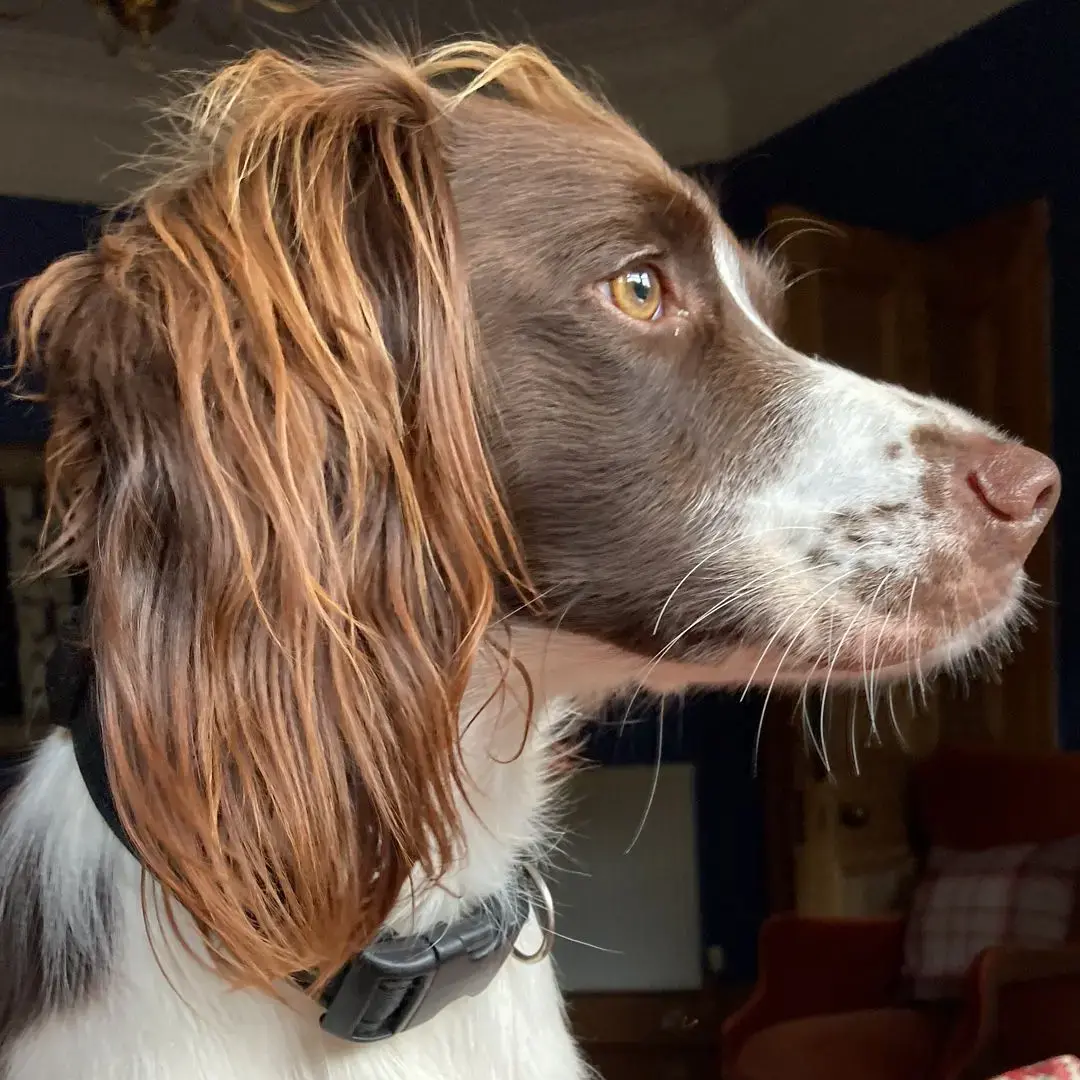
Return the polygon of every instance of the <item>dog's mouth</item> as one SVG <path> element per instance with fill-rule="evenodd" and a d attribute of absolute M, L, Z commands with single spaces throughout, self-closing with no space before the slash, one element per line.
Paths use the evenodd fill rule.
<path fill-rule="evenodd" d="M 923 680 L 956 667 L 976 664 L 991 670 L 1010 649 L 1015 603 L 1004 603 L 974 622 L 950 634 L 943 634 L 937 643 L 928 644 L 926 640 L 896 638 L 887 649 L 882 649 L 872 628 L 859 635 L 860 643 L 856 650 L 842 651 L 833 656 L 826 647 L 820 657 L 812 662 L 787 663 L 770 655 L 762 666 L 770 669 L 769 679 L 781 685 L 818 686 L 839 686 L 872 678 L 877 685 L 915 678 Z"/>
<path fill-rule="evenodd" d="M 784 636 L 782 632 L 724 647 L 715 657 L 707 657 L 704 650 L 694 650 L 694 655 L 656 665 L 645 680 L 650 687 L 664 692 L 680 684 L 723 688 L 794 689 L 829 689 L 855 684 L 882 686 L 914 678 L 922 681 L 951 670 L 994 669 L 1012 649 L 1016 631 L 1025 621 L 1026 576 L 1019 571 L 1008 589 L 992 603 L 965 611 L 956 607 L 948 618 L 940 611 L 910 607 L 902 616 L 890 613 L 818 620 L 812 632 Z"/>

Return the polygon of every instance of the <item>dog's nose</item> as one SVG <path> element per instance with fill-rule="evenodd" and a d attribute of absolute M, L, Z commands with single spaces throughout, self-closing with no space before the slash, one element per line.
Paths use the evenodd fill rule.
<path fill-rule="evenodd" d="M 999 526 L 1000 542 L 1010 548 L 1015 556 L 1025 557 L 1044 529 L 1058 500 L 1060 492 L 1060 473 L 1054 462 L 1045 455 L 1023 445 L 979 437 L 968 443 L 957 462 L 957 480 L 962 483 L 968 507 L 976 518 L 976 523 L 984 527 Z"/>

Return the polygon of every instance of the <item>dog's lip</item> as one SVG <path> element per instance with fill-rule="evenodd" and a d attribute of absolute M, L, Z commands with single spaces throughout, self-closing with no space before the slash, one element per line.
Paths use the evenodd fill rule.
<path fill-rule="evenodd" d="M 791 660 L 786 645 L 774 643 L 768 646 L 746 642 L 727 650 L 714 661 L 669 661 L 651 668 L 644 684 L 660 691 L 686 685 L 738 688 L 747 687 L 788 689 L 836 687 L 863 681 L 872 676 L 875 683 L 886 683 L 915 676 L 928 677 L 960 657 L 985 645 L 1008 625 L 1019 604 L 1021 589 L 1019 585 L 996 605 L 949 638 L 902 661 L 878 665 L 869 655 L 865 666 L 831 665 L 825 658 L 816 662 Z"/>
<path fill-rule="evenodd" d="M 993 607 L 969 623 L 946 640 L 912 655 L 900 662 L 878 665 L 872 661 L 864 666 L 830 666 L 826 663 L 796 665 L 776 664 L 769 667 L 770 674 L 776 673 L 777 681 L 786 683 L 794 679 L 801 685 L 821 686 L 828 680 L 829 685 L 841 685 L 857 680 L 862 681 L 872 674 L 874 679 L 886 682 L 915 675 L 924 676 L 932 674 L 959 657 L 979 649 L 1007 626 L 1019 606 L 1022 587 L 1022 576 L 1018 575 L 1013 590 Z"/>

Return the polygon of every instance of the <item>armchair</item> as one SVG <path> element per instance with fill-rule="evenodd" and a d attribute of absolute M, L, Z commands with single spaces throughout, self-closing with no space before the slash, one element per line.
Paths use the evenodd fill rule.
<path fill-rule="evenodd" d="M 903 976 L 905 919 L 811 919 L 789 914 L 775 916 L 764 925 L 759 942 L 759 979 L 749 1002 L 726 1021 L 722 1039 L 724 1080 L 841 1080 L 872 1077 L 876 1080 L 984 1080 L 997 1071 L 1080 1050 L 1080 912 L 1074 912 L 1068 944 L 1060 948 L 1027 949 L 1004 943 L 983 950 L 969 968 L 961 993 L 946 1001 L 910 1001 Z M 1080 836 L 1080 756 L 1060 754 L 1021 757 L 991 749 L 948 748 L 913 767 L 911 792 L 915 829 L 924 844 L 960 851 L 977 851 L 1009 845 L 1052 842 Z"/>

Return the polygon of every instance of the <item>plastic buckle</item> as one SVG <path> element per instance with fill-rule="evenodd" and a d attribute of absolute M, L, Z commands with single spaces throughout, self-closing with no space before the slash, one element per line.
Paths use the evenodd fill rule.
<path fill-rule="evenodd" d="M 477 995 L 487 987 L 512 952 L 516 938 L 528 916 L 528 904 L 511 912 L 482 909 L 449 926 L 441 925 L 425 935 L 379 939 L 347 964 L 323 995 L 322 1028 L 330 1034 L 357 1044 L 381 1041 L 424 1023 L 456 999 Z"/>

